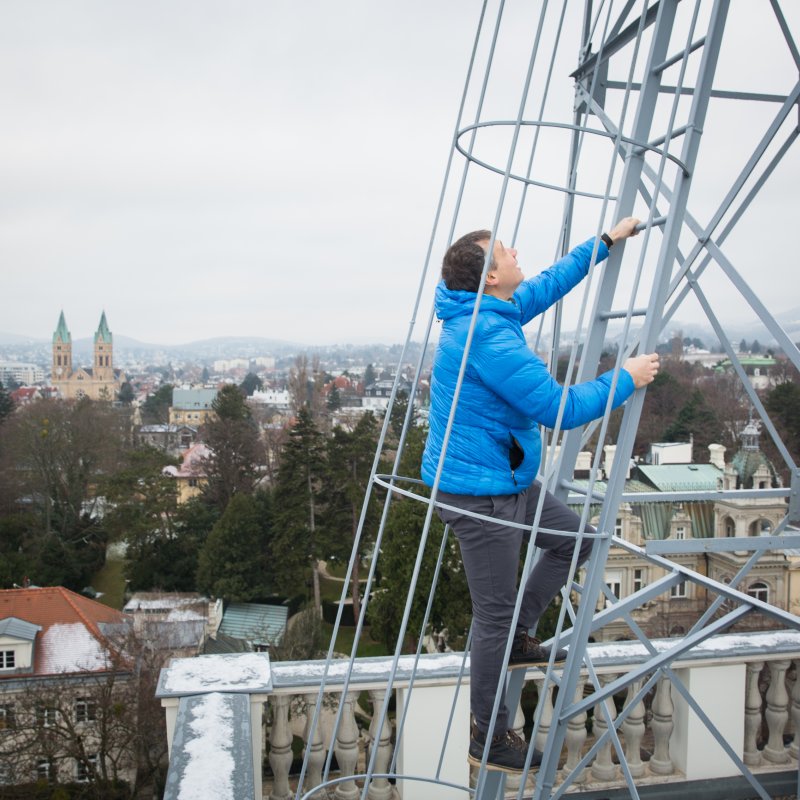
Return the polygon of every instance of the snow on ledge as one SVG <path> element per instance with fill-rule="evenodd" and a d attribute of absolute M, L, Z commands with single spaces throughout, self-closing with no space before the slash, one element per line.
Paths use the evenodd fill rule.
<path fill-rule="evenodd" d="M 235 761 L 232 750 L 232 743 L 234 739 L 234 716 L 230 698 L 218 693 L 210 693 L 203 696 L 202 700 L 193 706 L 188 727 L 192 736 L 184 747 L 188 759 L 180 781 L 179 800 L 206 800 L 210 798 L 232 798 Z"/>
<path fill-rule="evenodd" d="M 201 694 L 211 692 L 257 693 L 269 691 L 271 687 L 271 668 L 268 654 L 263 653 L 205 655 L 189 658 L 175 659 L 161 674 L 157 696 Z"/>
<path fill-rule="evenodd" d="M 800 650 L 800 632 L 794 631 L 783 630 L 756 633 L 724 634 L 711 637 L 696 645 L 685 653 L 683 657 L 693 660 L 705 658 L 731 657 L 748 655 L 761 652 L 783 652 L 787 650 Z M 637 641 L 621 641 L 605 643 L 588 644 L 588 652 L 593 660 L 603 659 L 611 661 L 646 658 L 648 652 L 644 645 Z M 663 652 L 677 646 L 683 639 L 677 638 L 650 640 L 657 652 Z"/>

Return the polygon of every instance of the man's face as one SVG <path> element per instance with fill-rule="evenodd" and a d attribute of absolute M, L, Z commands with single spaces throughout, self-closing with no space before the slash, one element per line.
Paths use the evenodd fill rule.
<path fill-rule="evenodd" d="M 486 287 L 486 292 L 503 299 L 510 299 L 520 284 L 524 279 L 524 275 L 518 265 L 517 260 L 517 249 L 505 247 L 500 240 L 495 240 L 494 247 L 494 262 L 495 266 L 491 268 L 487 276 Z M 480 243 L 484 250 L 488 247 L 489 241 L 485 241 Z"/>

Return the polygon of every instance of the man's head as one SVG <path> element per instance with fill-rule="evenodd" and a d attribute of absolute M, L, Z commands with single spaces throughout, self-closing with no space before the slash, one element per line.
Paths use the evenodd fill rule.
<path fill-rule="evenodd" d="M 449 247 L 444 257 L 442 267 L 442 277 L 448 289 L 477 292 L 479 287 L 487 251 L 491 238 L 491 232 L 487 230 L 478 230 L 464 235 Z M 492 260 L 490 264 L 484 292 L 508 300 L 525 277 L 517 265 L 516 249 L 505 247 L 500 240 L 495 240 Z"/>

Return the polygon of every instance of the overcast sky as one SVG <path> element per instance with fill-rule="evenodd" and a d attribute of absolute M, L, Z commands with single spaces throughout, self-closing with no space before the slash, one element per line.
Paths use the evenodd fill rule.
<path fill-rule="evenodd" d="M 91 335 L 104 308 L 113 333 L 173 345 L 212 336 L 253 335 L 310 343 L 404 340 L 428 243 L 480 7 L 478 0 L 341 0 L 245 0 L 224 3 L 205 0 L 0 0 L 0 260 L 2 264 L 0 331 L 47 339 L 53 332 L 62 307 L 74 338 Z M 798 305 L 796 247 L 798 159 L 788 159 L 762 216 L 779 233 L 736 244 L 745 256 L 764 258 L 786 277 L 763 285 L 763 297 L 778 311 Z M 772 21 L 774 57 L 758 62 L 759 80 L 776 77 L 775 85 L 763 91 L 788 92 L 798 75 Z M 730 27 L 744 45 L 770 8 L 766 0 L 740 3 Z M 743 54 L 734 43 L 720 65 L 734 71 Z M 490 225 L 497 199 L 488 196 L 483 214 Z M 517 107 L 512 103 L 500 116 L 513 118 Z M 788 14 L 796 32 L 797 7 Z M 527 53 L 522 52 L 518 70 L 525 70 Z"/>

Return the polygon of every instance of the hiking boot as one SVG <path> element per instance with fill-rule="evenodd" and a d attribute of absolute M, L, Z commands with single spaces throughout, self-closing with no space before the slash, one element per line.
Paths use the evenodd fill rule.
<path fill-rule="evenodd" d="M 492 771 L 500 771 L 510 773 L 519 773 L 523 771 L 527 755 L 528 745 L 526 741 L 519 736 L 512 730 L 509 730 L 504 733 L 493 737 L 491 741 L 487 757 L 486 769 Z M 487 736 L 473 726 L 469 747 L 468 756 L 469 763 L 477 766 L 481 764 Z M 530 769 L 538 768 L 542 760 L 542 753 L 534 748 L 531 759 Z"/>
<path fill-rule="evenodd" d="M 549 662 L 552 648 L 543 646 L 538 638 L 530 636 L 524 629 L 517 632 L 511 650 L 508 667 L 510 669 L 525 668 L 531 666 L 546 666 Z M 554 663 L 560 663 L 565 661 L 567 657 L 567 650 L 559 649 L 555 652 Z"/>

